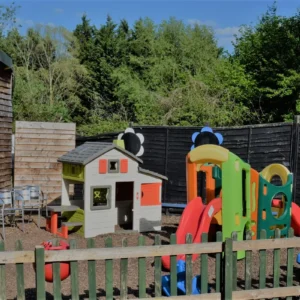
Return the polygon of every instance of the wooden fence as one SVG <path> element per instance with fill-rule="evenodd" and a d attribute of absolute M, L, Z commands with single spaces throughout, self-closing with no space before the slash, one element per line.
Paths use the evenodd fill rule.
<path fill-rule="evenodd" d="M 231 127 L 213 128 L 216 131 L 221 133 L 224 137 L 224 142 L 222 146 L 228 149 L 250 164 L 255 169 L 260 172 L 265 167 L 272 163 L 279 163 L 284 165 L 294 174 L 293 197 L 293 201 L 300 205 L 300 132 L 299 128 L 300 124 L 300 116 L 295 116 L 294 122 L 263 124 Z M 143 161 L 145 168 L 168 177 L 168 181 L 163 181 L 163 202 L 172 203 L 186 203 L 186 155 L 190 150 L 193 143 L 191 137 L 194 132 L 199 132 L 202 127 L 156 126 L 133 126 L 135 132 L 143 134 L 145 139 L 143 146 L 145 150 L 143 155 L 140 157 Z M 91 137 L 77 137 L 77 145 L 81 144 L 85 141 L 101 141 L 112 142 L 118 135 L 118 133 L 109 133 Z M 203 193 L 203 176 L 200 171 L 198 178 L 199 195 L 205 197 L 205 193 Z"/>
<path fill-rule="evenodd" d="M 19 240 L 16 245 L 16 251 L 4 251 L 4 243 L 0 241 L 0 281 L 0 299 L 6 299 L 6 275 L 5 268 L 7 264 L 16 264 L 17 274 L 17 299 L 25 299 L 24 280 L 24 263 L 36 264 L 36 299 L 42 300 L 46 298 L 45 279 L 45 272 L 44 267 L 45 263 L 52 263 L 54 279 L 53 286 L 53 293 L 54 299 L 62 299 L 60 275 L 60 262 L 70 262 L 71 275 L 71 300 L 80 299 L 78 274 L 80 274 L 78 266 L 78 261 L 88 261 L 88 267 L 87 274 L 83 274 L 88 278 L 88 288 L 89 299 L 97 299 L 97 293 L 96 274 L 100 272 L 105 278 L 105 299 L 113 299 L 114 295 L 113 272 L 113 260 L 120 260 L 120 299 L 128 299 L 128 274 L 138 271 L 138 298 L 147 299 L 146 287 L 146 258 L 154 258 L 154 295 L 157 300 L 162 298 L 162 268 L 161 257 L 165 255 L 171 255 L 170 287 L 171 295 L 170 299 L 256 299 L 285 297 L 290 300 L 294 296 L 300 296 L 299 276 L 296 275 L 297 285 L 293 285 L 295 248 L 300 248 L 300 239 L 293 236 L 293 229 L 289 230 L 289 238 L 280 238 L 280 230 L 276 229 L 275 239 L 250 240 L 252 235 L 248 232 L 246 241 L 236 241 L 236 233 L 233 233 L 232 238 L 222 241 L 222 236 L 219 231 L 216 236 L 216 242 L 207 243 L 208 237 L 206 233 L 202 235 L 203 243 L 197 244 L 190 243 L 192 236 L 186 235 L 187 244 L 176 245 L 176 235 L 171 236 L 171 245 L 161 245 L 159 235 L 155 236 L 155 245 L 149 246 L 144 246 L 144 236 L 139 236 L 139 247 L 127 247 L 127 240 L 123 239 L 122 243 L 123 247 L 112 247 L 112 241 L 109 236 L 105 242 L 106 248 L 94 248 L 94 239 L 87 239 L 88 249 L 76 249 L 76 240 L 70 240 L 71 250 L 59 250 L 45 251 L 43 246 L 37 246 L 34 251 L 23 251 Z M 177 281 L 176 258 L 180 253 L 186 255 L 186 295 L 177 297 Z M 192 291 L 193 265 L 191 253 L 200 253 L 201 264 L 198 274 L 201 273 L 201 295 L 191 295 Z M 237 286 L 237 251 L 246 251 L 245 263 L 244 288 L 239 290 Z M 259 251 L 259 280 L 259 289 L 253 289 L 252 284 L 252 255 L 253 251 Z M 272 288 L 266 288 L 266 268 L 268 263 L 266 250 L 273 250 L 273 281 Z M 281 249 L 287 249 L 287 258 L 286 281 L 285 286 L 280 286 L 280 253 Z M 208 274 L 209 255 L 215 255 L 215 278 L 214 291 L 209 293 L 210 284 Z M 133 270 L 132 265 L 128 265 L 128 259 L 138 258 L 138 270 Z M 105 261 L 105 271 L 96 269 L 97 260 Z M 261 236 L 266 237 L 265 230 Z"/>
<path fill-rule="evenodd" d="M 61 196 L 61 163 L 56 162 L 60 156 L 75 148 L 75 138 L 76 124 L 72 123 L 59 123 L 37 122 L 29 122 L 17 121 L 15 135 L 15 155 L 14 178 L 14 185 L 17 186 L 32 184 L 41 186 L 43 192 L 47 194 L 49 200 L 55 199 Z"/>

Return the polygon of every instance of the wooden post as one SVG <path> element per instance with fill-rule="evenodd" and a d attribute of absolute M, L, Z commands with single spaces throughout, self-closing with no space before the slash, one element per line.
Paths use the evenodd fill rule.
<path fill-rule="evenodd" d="M 143 257 L 139 257 L 138 260 L 138 278 L 139 294 L 139 298 L 146 298 L 146 259 Z M 144 246 L 145 244 L 145 237 L 141 235 L 139 237 L 139 246 Z"/>
<path fill-rule="evenodd" d="M 36 272 L 36 299 L 42 300 L 46 300 L 45 287 L 45 268 L 44 270 L 45 264 L 45 254 L 44 247 L 42 246 L 36 246 L 35 248 L 35 252 Z"/>
<path fill-rule="evenodd" d="M 201 278 L 201 294 L 209 293 L 208 292 L 208 255 L 206 254 L 201 254 L 201 272 L 200 270 Z M 202 243 L 207 243 L 208 241 L 208 235 L 207 233 L 203 233 L 202 236 Z"/>
<path fill-rule="evenodd" d="M 273 271 L 273 288 L 277 288 L 279 287 L 280 277 L 280 249 L 274 249 L 274 254 Z M 275 239 L 280 239 L 281 235 L 281 233 L 280 229 L 276 228 L 275 231 Z M 273 300 L 277 300 L 280 298 L 273 298 Z"/>
<path fill-rule="evenodd" d="M 288 248 L 287 251 L 287 287 L 292 286 L 293 284 L 293 279 L 294 261 L 294 248 Z M 294 232 L 293 228 L 290 228 L 288 234 L 288 236 L 289 238 L 294 236 Z M 292 300 L 292 297 L 287 297 L 287 300 Z"/>
<path fill-rule="evenodd" d="M 71 288 L 72 300 L 79 300 L 79 291 L 78 272 L 78 262 L 76 261 L 71 261 L 70 265 L 71 271 Z M 75 249 L 77 248 L 77 244 L 75 239 L 72 239 L 70 242 L 70 249 Z"/>
<path fill-rule="evenodd" d="M 126 258 L 122 258 L 120 261 L 120 299 L 123 300 L 127 299 L 127 295 L 128 273 L 128 259 Z M 122 247 L 127 247 L 128 243 L 126 238 L 125 237 L 122 241 Z"/>
<path fill-rule="evenodd" d="M 296 202 L 297 190 L 297 182 L 298 172 L 297 168 L 299 157 L 299 133 L 300 115 L 298 115 L 294 117 L 294 122 L 292 128 L 291 148 L 290 161 L 290 169 L 293 174 L 293 202 Z"/>
<path fill-rule="evenodd" d="M 216 268 L 215 272 L 216 276 L 216 292 L 221 292 L 222 273 L 222 252 L 216 254 L 216 263 L 215 268 Z M 222 242 L 222 232 L 217 232 L 216 235 L 216 241 L 218 242 Z"/>
<path fill-rule="evenodd" d="M 192 293 L 192 283 L 193 273 L 192 258 L 192 254 L 188 254 L 185 256 L 186 266 L 186 295 L 191 295 Z M 186 244 L 191 244 L 192 242 L 192 236 L 191 234 L 187 234 L 186 237 Z"/>
<path fill-rule="evenodd" d="M 6 279 L 5 264 L 1 264 L 0 267 L 0 300 L 6 300 Z M 5 246 L 4 241 L 0 241 L 0 251 L 5 251 Z"/>
<path fill-rule="evenodd" d="M 229 300 L 233 299 L 232 298 L 232 293 L 233 281 L 232 283 L 233 277 L 233 250 L 232 252 L 233 247 L 233 243 L 232 239 L 228 238 L 226 238 L 225 243 L 225 259 L 224 270 L 225 268 L 224 280 L 223 285 L 224 283 L 224 299 Z"/>
<path fill-rule="evenodd" d="M 88 274 L 89 292 L 89 298 L 91 299 L 95 299 L 97 298 L 96 293 L 96 264 L 95 260 L 89 260 L 88 263 Z M 95 247 L 95 243 L 93 239 L 91 238 L 90 237 L 87 241 L 87 244 L 88 248 L 93 248 Z"/>
<path fill-rule="evenodd" d="M 25 300 L 25 296 L 24 281 L 24 264 L 22 263 L 18 263 L 16 264 L 17 280 L 17 299 L 20 300 Z M 16 245 L 15 247 L 17 251 L 19 250 L 23 250 L 22 244 L 20 240 L 18 240 L 17 242 L 16 240 Z"/>
<path fill-rule="evenodd" d="M 166 131 L 165 146 L 165 164 L 164 169 L 165 173 L 164 175 L 168 177 L 168 158 L 169 152 L 168 154 L 169 148 L 169 129 L 170 128 L 166 127 Z M 166 202 L 167 196 L 167 188 L 168 184 L 167 181 L 164 180 L 163 182 L 163 186 L 164 192 L 162 202 Z"/>
<path fill-rule="evenodd" d="M 53 290 L 54 298 L 55 300 L 59 300 L 62 299 L 61 294 L 61 286 L 60 269 L 60 262 L 54 262 L 53 264 L 52 262 L 53 274 Z M 54 239 L 53 244 L 53 246 L 59 246 L 59 241 L 58 239 Z"/>
<path fill-rule="evenodd" d="M 161 295 L 161 269 L 162 267 L 161 256 L 156 256 L 154 259 L 155 271 L 154 269 L 155 277 L 155 297 L 160 297 Z M 155 245 L 161 245 L 160 235 L 155 235 Z"/>
<path fill-rule="evenodd" d="M 266 286 L 266 250 L 259 250 L 259 289 L 264 289 Z M 261 230 L 260 237 L 262 239 L 266 239 L 266 230 Z"/>
<path fill-rule="evenodd" d="M 171 266 L 170 271 L 170 282 L 171 296 L 177 296 L 177 256 L 175 255 L 171 255 L 170 258 L 170 262 Z M 176 236 L 176 234 L 172 234 L 170 237 L 170 244 L 172 245 L 176 245 L 177 241 Z"/>
<path fill-rule="evenodd" d="M 232 254 L 232 289 L 234 292 L 237 288 L 237 251 L 234 251 Z M 232 239 L 233 241 L 237 241 L 237 234 L 238 233 L 234 232 L 232 234 Z"/>
<path fill-rule="evenodd" d="M 113 261 L 112 259 L 109 259 L 105 260 L 105 285 L 106 295 L 106 299 L 113 299 Z M 105 247 L 109 248 L 113 247 L 112 239 L 111 237 L 107 237 L 105 240 Z"/>
<path fill-rule="evenodd" d="M 250 250 L 245 252 L 245 290 L 250 290 L 252 287 L 252 251 Z M 246 236 L 246 240 L 252 240 L 252 236 L 251 231 L 247 231 Z"/>

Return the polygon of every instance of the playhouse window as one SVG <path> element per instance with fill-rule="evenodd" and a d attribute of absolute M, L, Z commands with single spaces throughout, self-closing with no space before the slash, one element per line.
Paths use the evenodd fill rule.
<path fill-rule="evenodd" d="M 109 173 L 118 173 L 119 171 L 119 160 L 108 160 L 109 169 L 108 170 Z"/>
<path fill-rule="evenodd" d="M 91 210 L 96 210 L 107 209 L 111 208 L 111 186 L 98 186 L 96 187 L 91 187 Z"/>

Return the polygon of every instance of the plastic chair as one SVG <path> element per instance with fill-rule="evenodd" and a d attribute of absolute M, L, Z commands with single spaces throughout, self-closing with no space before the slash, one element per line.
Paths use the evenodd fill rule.
<path fill-rule="evenodd" d="M 0 190 L 0 211 L 1 209 L 0 221 L 2 224 L 3 238 L 5 241 L 5 220 L 7 216 L 10 220 L 10 223 L 16 223 L 16 217 L 18 217 L 20 213 L 21 214 L 22 222 L 22 230 L 24 233 L 24 210 L 22 206 L 17 205 L 17 203 L 13 202 L 12 195 L 13 191 L 8 189 L 4 190 Z"/>
<path fill-rule="evenodd" d="M 14 190 L 14 197 L 15 201 L 17 201 L 22 202 L 22 206 L 24 210 L 25 211 L 29 211 L 30 213 L 28 221 L 29 223 L 33 211 L 37 211 L 38 213 L 38 226 L 40 229 L 40 219 L 41 209 L 40 192 L 40 188 L 35 186 L 26 186 L 22 187 L 15 187 Z"/>

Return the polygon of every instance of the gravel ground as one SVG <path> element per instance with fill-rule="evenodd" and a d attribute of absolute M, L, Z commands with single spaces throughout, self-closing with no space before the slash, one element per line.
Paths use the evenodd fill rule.
<path fill-rule="evenodd" d="M 6 228 L 6 250 L 14 250 L 16 240 L 21 240 L 23 245 L 23 250 L 33 250 L 35 246 L 41 244 L 42 242 L 54 238 L 51 234 L 45 230 L 45 222 L 42 218 L 41 230 L 33 223 L 25 223 L 25 234 L 17 228 Z M 129 259 L 128 264 L 128 298 L 138 298 L 138 263 L 137 259 Z M 177 227 L 180 217 L 176 216 L 163 216 L 163 225 L 160 234 L 163 243 L 168 243 L 170 234 L 176 232 Z M 26 299 L 35 299 L 35 273 L 32 264 L 24 265 L 25 279 Z M 15 265 L 6 265 L 6 274 L 7 299 L 16 299 L 16 269 Z M 82 299 L 89 299 L 88 292 L 87 262 L 79 262 L 79 291 Z M 105 267 L 104 262 L 98 261 L 96 264 L 97 282 L 97 293 L 98 299 L 105 299 Z M 137 245 L 138 239 L 138 233 L 125 233 L 123 234 L 113 234 L 113 246 L 121 246 L 122 238 L 127 238 L 129 247 Z M 154 278 L 153 257 L 147 260 L 147 290 L 149 297 L 153 296 L 154 288 Z M 257 252 L 253 252 L 252 257 L 252 266 L 253 278 L 252 282 L 253 288 L 258 288 L 259 257 Z M 114 261 L 114 291 L 115 299 L 119 299 L 120 275 L 120 260 Z M 273 277 L 273 255 L 271 251 L 267 251 L 267 268 L 266 272 L 267 278 L 267 287 L 272 287 Z M 244 259 L 238 262 L 237 285 L 239 289 L 244 289 Z M 281 267 L 280 286 L 285 286 L 286 278 L 286 251 L 281 251 Z M 213 256 L 209 256 L 209 282 L 214 292 L 215 264 L 215 260 Z M 62 282 L 62 290 L 63 299 L 71 299 L 70 292 L 70 277 Z M 300 269 L 296 262 L 296 256 L 300 251 L 300 249 L 296 249 L 294 259 L 295 263 L 294 272 L 294 284 L 299 286 L 300 276 Z M 86 248 L 86 240 L 77 234 L 72 232 L 69 238 L 75 238 L 78 244 L 78 248 Z M 95 247 L 104 247 L 104 240 L 108 235 L 103 235 L 95 238 Z M 47 299 L 53 299 L 53 285 L 50 283 L 46 283 Z M 153 245 L 155 233 L 144 234 L 147 245 Z M 200 274 L 200 264 L 199 259 L 193 265 L 194 275 Z"/>

